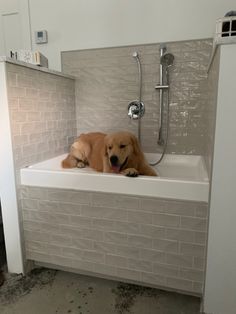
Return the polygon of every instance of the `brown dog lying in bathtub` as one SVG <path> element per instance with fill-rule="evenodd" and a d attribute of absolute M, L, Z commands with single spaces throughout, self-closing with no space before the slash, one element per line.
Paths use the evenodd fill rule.
<path fill-rule="evenodd" d="M 99 133 L 93 133 L 81 134 L 77 140 L 72 144 L 70 152 L 66 159 L 62 160 L 62 168 L 72 168 L 76 167 L 81 168 L 87 165 L 99 172 L 112 173 L 120 173 L 131 177 L 135 177 L 139 175 L 157 176 L 156 172 L 150 167 L 145 159 L 144 155 L 140 148 L 137 138 L 132 133 L 126 132 L 119 132 L 111 134 L 106 134 L 97 132 Z"/>

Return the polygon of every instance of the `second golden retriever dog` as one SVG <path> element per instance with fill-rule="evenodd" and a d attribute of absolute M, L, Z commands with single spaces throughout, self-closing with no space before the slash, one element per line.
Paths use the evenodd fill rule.
<path fill-rule="evenodd" d="M 110 134 L 98 133 L 93 133 L 81 134 L 77 140 L 72 144 L 70 152 L 66 159 L 62 161 L 62 168 L 84 167 L 87 165 L 99 172 L 112 173 L 120 173 L 131 177 L 135 177 L 139 175 L 157 176 L 156 172 L 149 166 L 139 145 L 137 138 L 131 132 L 119 132 Z"/>

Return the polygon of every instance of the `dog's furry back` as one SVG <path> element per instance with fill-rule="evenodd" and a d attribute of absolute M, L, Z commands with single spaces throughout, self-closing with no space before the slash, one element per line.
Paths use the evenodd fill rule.
<path fill-rule="evenodd" d="M 62 162 L 62 168 L 70 168 L 77 167 L 78 159 L 84 162 L 94 169 L 101 172 L 103 171 L 103 167 L 102 154 L 100 153 L 104 151 L 104 139 L 106 134 L 98 132 L 90 132 L 92 133 L 81 134 L 73 144 L 72 144 L 69 155 Z"/>

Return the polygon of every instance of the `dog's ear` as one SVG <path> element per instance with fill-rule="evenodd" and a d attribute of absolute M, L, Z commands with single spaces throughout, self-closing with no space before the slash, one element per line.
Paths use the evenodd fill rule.
<path fill-rule="evenodd" d="M 137 138 L 132 133 L 131 137 L 131 141 L 133 148 L 133 152 L 135 155 L 139 155 L 143 153 L 142 152 Z"/>

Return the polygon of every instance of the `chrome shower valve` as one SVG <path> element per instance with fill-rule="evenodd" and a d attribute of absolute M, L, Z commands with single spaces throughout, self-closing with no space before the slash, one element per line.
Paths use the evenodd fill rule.
<path fill-rule="evenodd" d="M 130 118 L 131 119 L 135 120 L 139 119 L 144 115 L 145 111 L 145 107 L 143 102 L 139 101 L 132 101 L 128 106 L 128 115 Z"/>

